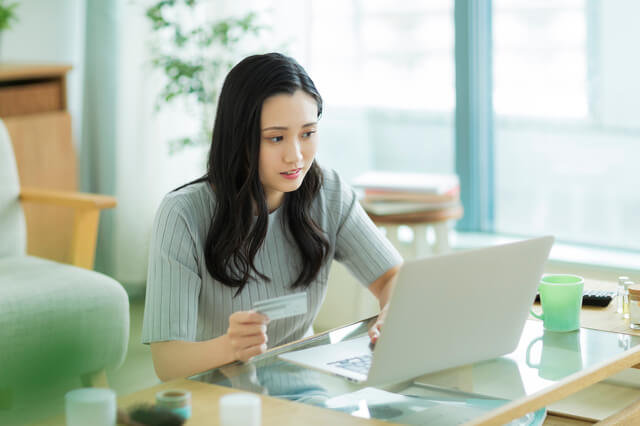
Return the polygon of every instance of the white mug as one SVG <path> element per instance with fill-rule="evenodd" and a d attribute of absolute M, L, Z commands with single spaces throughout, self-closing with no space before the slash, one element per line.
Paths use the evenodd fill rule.
<path fill-rule="evenodd" d="M 114 426 L 116 423 L 117 412 L 116 395 L 113 390 L 104 388 L 80 388 L 66 393 L 65 400 L 66 426 L 84 426 L 88 425 L 99 426 Z"/>
<path fill-rule="evenodd" d="M 220 426 L 261 426 L 261 401 L 260 397 L 254 394 L 240 392 L 225 395 L 220 398 L 219 404 Z"/>

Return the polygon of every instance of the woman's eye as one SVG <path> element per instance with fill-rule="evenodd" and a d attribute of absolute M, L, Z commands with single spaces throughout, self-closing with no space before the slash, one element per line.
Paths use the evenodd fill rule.
<path fill-rule="evenodd" d="M 312 137 L 311 136 L 314 132 L 315 134 L 315 130 L 311 131 L 310 131 L 303 133 L 303 137 L 306 138 Z"/>
<path fill-rule="evenodd" d="M 275 137 L 271 137 L 270 136 L 269 141 L 274 142 L 279 142 L 283 140 L 283 137 L 281 136 L 273 136 Z"/>

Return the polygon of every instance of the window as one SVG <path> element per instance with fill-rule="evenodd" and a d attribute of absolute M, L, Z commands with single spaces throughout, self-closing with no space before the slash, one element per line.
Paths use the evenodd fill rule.
<path fill-rule="evenodd" d="M 633 18 L 640 15 L 640 3 L 633 0 L 562 0 L 531 2 L 527 0 L 492 0 L 494 143 L 493 168 L 496 183 L 492 193 L 494 219 L 492 232 L 516 235 L 553 234 L 562 242 L 640 250 L 640 175 L 635 171 L 640 152 L 640 55 L 636 55 L 632 41 L 640 38 L 640 30 Z M 380 0 L 309 0 L 308 68 L 326 101 L 320 161 L 337 168 L 349 179 L 366 169 L 451 172 L 455 169 L 455 131 L 454 0 L 389 2 Z"/>
<path fill-rule="evenodd" d="M 499 116 L 539 117 L 556 119 L 561 118 L 585 118 L 588 113 L 587 90 L 587 56 L 585 0 L 568 0 L 540 2 L 505 0 L 495 0 L 493 25 L 494 43 L 493 51 L 494 63 L 494 91 L 493 100 L 495 113 Z"/>
<path fill-rule="evenodd" d="M 632 1 L 606 1 L 570 0 L 539 2 L 495 0 L 493 6 L 495 141 L 496 202 L 495 232 L 516 234 L 553 234 L 562 241 L 640 250 L 640 178 L 636 165 L 640 156 L 640 57 L 634 54 L 630 42 L 640 38 L 640 30 L 633 17 L 640 16 L 640 3 Z"/>
<path fill-rule="evenodd" d="M 311 26 L 309 71 L 325 100 L 326 106 L 322 126 L 322 139 L 319 160 L 339 169 L 348 179 L 367 169 L 444 172 L 451 172 L 454 168 L 453 112 L 455 99 L 453 0 L 391 2 L 379 0 L 311 0 Z"/>

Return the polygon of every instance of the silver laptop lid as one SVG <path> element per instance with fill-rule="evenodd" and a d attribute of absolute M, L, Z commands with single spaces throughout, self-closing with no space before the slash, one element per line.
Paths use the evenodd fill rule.
<path fill-rule="evenodd" d="M 397 383 L 431 372 L 493 358 L 513 351 L 516 347 L 536 293 L 539 280 L 554 239 L 549 236 L 509 244 L 408 261 L 401 268 L 381 336 L 377 343 L 367 383 L 373 385 Z"/>

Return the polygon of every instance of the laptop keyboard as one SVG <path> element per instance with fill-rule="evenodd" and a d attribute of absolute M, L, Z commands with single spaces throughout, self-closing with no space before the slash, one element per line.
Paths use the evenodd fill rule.
<path fill-rule="evenodd" d="M 371 366 L 372 356 L 371 354 L 366 354 L 364 355 L 345 359 L 328 363 L 330 365 L 341 368 L 358 373 L 366 375 Z"/>

